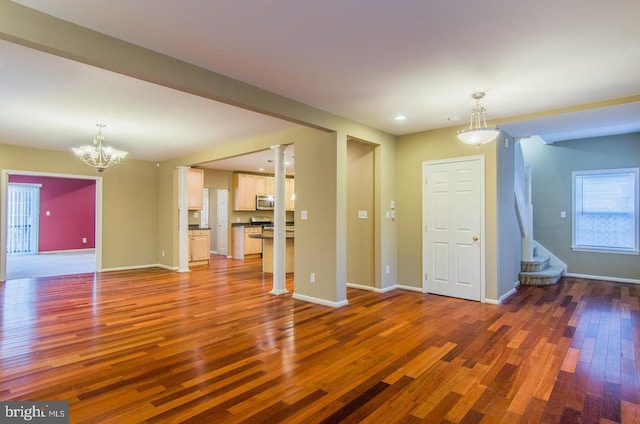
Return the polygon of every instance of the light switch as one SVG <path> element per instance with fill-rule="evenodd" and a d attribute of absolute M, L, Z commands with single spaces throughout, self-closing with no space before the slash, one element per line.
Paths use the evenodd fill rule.
<path fill-rule="evenodd" d="M 566 218 L 566 211 L 561 211 L 560 213 L 560 217 L 562 218 Z"/>
<path fill-rule="evenodd" d="M 368 216 L 368 214 L 366 210 L 359 210 L 358 213 L 358 218 L 361 219 L 366 219 Z"/>
<path fill-rule="evenodd" d="M 46 216 L 50 216 L 50 211 L 46 211 L 45 214 Z"/>

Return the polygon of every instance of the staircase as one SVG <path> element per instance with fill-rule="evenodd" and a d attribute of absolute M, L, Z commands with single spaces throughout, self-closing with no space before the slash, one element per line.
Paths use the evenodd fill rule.
<path fill-rule="evenodd" d="M 531 200 L 531 169 L 525 165 L 521 141 L 515 145 L 514 158 L 515 175 L 514 188 L 516 212 L 520 226 L 522 241 L 521 271 L 519 275 L 519 281 L 521 285 L 547 286 L 555 284 L 566 271 L 566 264 L 559 260 L 542 246 L 538 245 L 543 253 L 539 255 L 533 236 L 533 208 Z M 562 266 L 549 265 L 551 255 L 554 264 L 562 264 Z"/>
<path fill-rule="evenodd" d="M 519 280 L 521 285 L 528 285 L 539 286 L 552 285 L 556 283 L 564 273 L 564 268 L 560 266 L 549 266 L 549 257 L 537 256 L 534 252 L 534 257 L 530 260 L 525 260 L 521 261 L 521 271 L 519 275 Z"/>

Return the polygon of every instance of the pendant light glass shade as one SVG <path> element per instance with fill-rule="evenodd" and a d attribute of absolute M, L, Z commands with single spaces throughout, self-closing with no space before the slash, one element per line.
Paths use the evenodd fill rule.
<path fill-rule="evenodd" d="M 489 128 L 486 123 L 485 116 L 486 109 L 480 105 L 480 99 L 484 98 L 485 92 L 478 92 L 471 95 L 476 100 L 476 104 L 471 113 L 469 129 L 458 131 L 457 135 L 459 140 L 467 144 L 477 146 L 491 142 L 499 135 L 500 130 L 495 127 Z"/>

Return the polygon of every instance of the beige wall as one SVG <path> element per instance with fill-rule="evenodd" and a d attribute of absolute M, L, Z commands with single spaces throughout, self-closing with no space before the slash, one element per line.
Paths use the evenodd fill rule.
<path fill-rule="evenodd" d="M 374 188 L 374 179 L 375 165 L 374 160 L 375 146 L 354 140 L 348 140 L 347 151 L 347 282 L 354 284 L 371 287 L 375 287 L 375 229 Z M 366 219 L 359 218 L 358 211 L 365 211 L 367 215 Z"/>
<path fill-rule="evenodd" d="M 99 176 L 102 180 L 102 269 L 152 265 L 157 263 L 157 233 L 158 211 L 158 171 L 155 163 L 135 160 L 128 160 L 99 174 L 92 168 L 77 160 L 71 152 L 52 151 L 19 147 L 0 143 L 0 169 L 5 170 L 18 171 L 22 173 L 47 173 L 94 177 Z M 10 140 L 1 140 L 0 142 L 10 142 Z M 3 199 L 6 194 L 2 192 Z"/>
<path fill-rule="evenodd" d="M 397 176 L 398 186 L 397 190 L 398 262 L 398 284 L 418 288 L 422 286 L 422 162 L 451 158 L 480 155 L 485 155 L 485 217 L 486 299 L 498 300 L 497 272 L 496 205 L 496 150 L 498 143 L 493 142 L 478 148 L 466 145 L 457 140 L 455 128 L 438 129 L 399 137 L 397 147 Z"/>
<path fill-rule="evenodd" d="M 514 183 L 515 179 L 514 154 L 515 145 L 511 137 L 502 135 L 497 143 L 497 158 L 498 162 L 497 187 L 497 232 L 497 272 L 498 296 L 502 296 L 514 288 L 515 283 L 519 281 L 522 253 L 522 237 L 515 207 Z"/>

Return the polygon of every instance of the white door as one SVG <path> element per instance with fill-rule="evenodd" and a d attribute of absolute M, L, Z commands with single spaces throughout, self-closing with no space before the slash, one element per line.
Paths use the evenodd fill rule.
<path fill-rule="evenodd" d="M 217 189 L 217 226 L 216 230 L 217 240 L 217 250 L 218 254 L 228 256 L 228 199 L 229 191 L 225 189 Z"/>
<path fill-rule="evenodd" d="M 423 232 L 423 260 L 424 280 L 423 291 L 436 294 L 479 301 L 484 298 L 484 265 L 482 261 L 484 248 L 484 227 L 484 157 L 471 157 L 423 163 Z"/>

